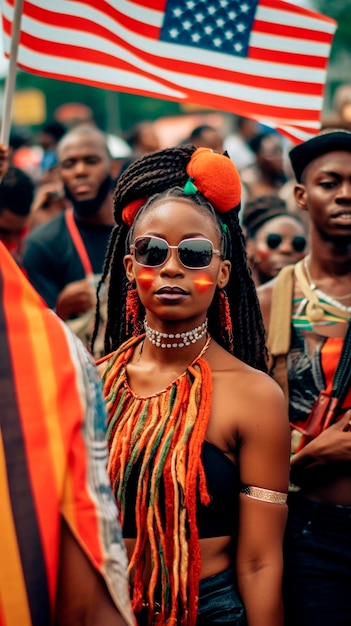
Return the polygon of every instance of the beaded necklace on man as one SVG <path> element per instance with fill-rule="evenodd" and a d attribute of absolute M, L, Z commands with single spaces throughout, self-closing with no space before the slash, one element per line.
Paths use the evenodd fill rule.
<path fill-rule="evenodd" d="M 342 296 L 338 298 L 332 297 L 318 289 L 311 277 L 308 266 L 308 260 L 306 256 L 303 261 L 299 261 L 295 266 L 295 275 L 300 288 L 303 293 L 303 298 L 299 299 L 294 299 L 295 310 L 293 318 L 293 324 L 297 327 L 312 330 L 315 325 L 335 324 L 341 322 L 347 322 L 351 317 L 351 306 L 346 306 L 338 300 L 351 298 L 351 293 Z"/>
<path fill-rule="evenodd" d="M 315 282 L 313 281 L 309 271 L 308 260 L 306 256 L 304 259 L 304 268 L 308 279 L 310 284 L 310 289 L 314 291 L 321 300 L 329 304 L 337 309 L 351 314 L 351 306 L 346 306 L 341 303 L 342 300 L 349 300 L 351 297 L 351 292 L 342 296 L 332 297 L 321 290 L 317 286 Z"/>
<path fill-rule="evenodd" d="M 153 624 L 162 626 L 166 623 L 182 626 L 195 626 L 197 617 L 197 602 L 201 563 L 198 533 L 196 522 L 196 508 L 198 500 L 207 505 L 209 500 L 201 457 L 201 452 L 211 408 L 212 390 L 212 375 L 208 363 L 202 358 L 212 340 L 209 336 L 200 353 L 179 377 L 158 393 L 145 397 L 134 394 L 127 381 L 126 368 L 138 344 L 145 339 L 143 335 L 126 342 L 109 360 L 103 379 L 108 415 L 107 440 L 111 452 L 108 469 L 112 486 L 120 509 L 122 526 L 124 521 L 128 480 L 135 465 L 140 466 L 135 509 L 137 540 L 129 567 L 135 571 L 132 593 L 132 604 L 136 615 L 145 609 Z M 148 586 L 144 583 L 145 555 L 145 546 L 149 542 L 153 569 Z M 203 336 L 203 330 L 200 326 L 196 334 Z"/>

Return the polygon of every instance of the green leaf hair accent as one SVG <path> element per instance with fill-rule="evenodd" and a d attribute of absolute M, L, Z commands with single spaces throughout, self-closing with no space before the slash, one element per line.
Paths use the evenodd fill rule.
<path fill-rule="evenodd" d="M 193 180 L 190 176 L 189 178 L 185 185 L 184 186 L 183 190 L 185 195 L 193 195 L 197 193 L 199 191 L 193 182 Z"/>

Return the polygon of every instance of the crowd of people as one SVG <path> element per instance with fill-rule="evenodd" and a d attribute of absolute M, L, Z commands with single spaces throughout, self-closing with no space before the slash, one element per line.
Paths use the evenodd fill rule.
<path fill-rule="evenodd" d="M 287 626 L 335 623 L 345 626 L 350 622 L 349 586 L 351 570 L 350 536 L 351 532 L 351 322 L 351 132 L 333 131 L 318 136 L 293 148 L 290 157 L 296 180 L 295 195 L 301 210 L 308 212 L 310 220 L 308 254 L 300 262 L 285 268 L 274 280 L 258 288 L 259 299 L 268 337 L 268 347 L 272 356 L 270 372 L 285 390 L 292 433 L 289 508 L 289 517 L 285 537 L 285 563 L 284 592 Z"/>
<path fill-rule="evenodd" d="M 42 160 L 36 173 L 22 170 L 13 146 L 0 146 L 0 340 L 2 344 L 0 474 L 4 495 L 0 508 L 3 525 L 0 574 L 0 622 L 8 625 L 71 624 L 209 626 L 213 624 L 249 626 L 350 626 L 351 524 L 351 132 L 342 123 L 296 145 L 255 121 L 238 118 L 236 133 L 226 136 L 207 124 L 198 126 L 179 144 L 162 148 L 149 121 L 131 128 L 124 138 L 130 149 L 116 166 L 109 136 L 89 120 L 67 127 L 47 122 L 41 130 Z"/>

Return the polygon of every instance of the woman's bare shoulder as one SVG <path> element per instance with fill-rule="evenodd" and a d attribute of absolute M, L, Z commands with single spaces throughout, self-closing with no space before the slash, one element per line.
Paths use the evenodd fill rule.
<path fill-rule="evenodd" d="M 273 436 L 274 442 L 289 442 L 290 438 L 289 425 L 286 403 L 283 392 L 279 386 L 269 375 L 242 362 L 230 355 L 224 357 L 221 366 L 212 370 L 213 388 L 212 414 L 209 426 L 209 437 L 214 440 L 227 442 L 229 447 L 235 447 L 237 441 L 246 442 L 262 437 L 262 442 Z"/>
<path fill-rule="evenodd" d="M 249 365 L 229 353 L 218 345 L 218 350 L 215 351 L 211 360 L 212 373 L 214 384 L 226 389 L 226 392 L 230 394 L 235 392 L 239 388 L 241 398 L 247 397 L 250 401 L 254 400 L 260 402 L 264 402 L 270 398 L 276 398 L 280 402 L 283 397 L 283 392 L 279 386 L 268 374 Z"/>

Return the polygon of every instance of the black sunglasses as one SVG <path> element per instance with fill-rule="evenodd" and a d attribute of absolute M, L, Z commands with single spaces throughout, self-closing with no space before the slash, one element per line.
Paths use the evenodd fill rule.
<path fill-rule="evenodd" d="M 180 263 L 185 267 L 189 269 L 195 269 L 208 267 L 214 254 L 221 256 L 221 251 L 214 249 L 211 241 L 204 238 L 191 238 L 182 240 L 177 246 L 172 246 L 164 239 L 154 236 L 145 236 L 136 238 L 133 245 L 130 246 L 131 252 L 134 256 L 137 263 L 147 267 L 157 267 L 163 265 L 169 257 L 171 249 L 176 249 Z"/>
<path fill-rule="evenodd" d="M 277 249 L 281 244 L 285 238 L 276 233 L 272 233 L 267 235 L 266 239 L 266 243 L 268 247 L 272 250 Z M 290 240 L 292 247 L 295 252 L 303 252 L 305 249 L 307 244 L 307 240 L 305 237 L 296 235 L 296 236 L 290 238 Z"/>

